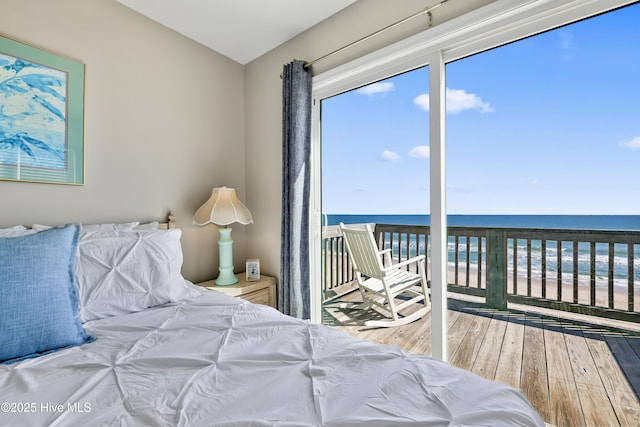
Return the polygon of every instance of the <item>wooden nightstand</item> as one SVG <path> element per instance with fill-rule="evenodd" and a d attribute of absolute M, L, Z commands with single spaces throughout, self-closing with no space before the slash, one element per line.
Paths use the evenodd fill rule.
<path fill-rule="evenodd" d="M 238 297 L 253 303 L 262 304 L 277 308 L 277 304 L 276 285 L 275 278 L 269 276 L 261 275 L 259 281 L 247 281 L 245 273 L 237 273 L 238 283 L 226 286 L 215 286 L 215 280 L 197 283 L 197 285 L 210 289 L 218 291 L 228 295 Z"/>

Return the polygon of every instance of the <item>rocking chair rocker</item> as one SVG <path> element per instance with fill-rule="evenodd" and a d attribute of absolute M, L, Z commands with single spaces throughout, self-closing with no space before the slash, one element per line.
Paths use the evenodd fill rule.
<path fill-rule="evenodd" d="M 357 308 L 368 309 L 375 305 L 391 318 L 384 320 L 370 320 L 365 322 L 365 326 L 378 327 L 392 327 L 410 323 L 423 317 L 430 309 L 430 302 L 425 271 L 425 255 L 420 255 L 392 265 L 391 249 L 378 250 L 371 227 L 368 223 L 362 228 L 347 227 L 341 222 L 340 227 L 347 250 L 351 256 L 358 284 L 363 300 Z M 419 304 L 424 306 L 406 315 L 402 315 L 398 312 L 415 304 Z M 406 267 L 412 264 L 418 264 L 418 274 L 411 272 Z"/>

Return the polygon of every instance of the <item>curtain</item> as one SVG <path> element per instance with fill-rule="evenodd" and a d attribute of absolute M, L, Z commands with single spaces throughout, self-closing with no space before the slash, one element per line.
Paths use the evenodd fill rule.
<path fill-rule="evenodd" d="M 291 63 L 285 64 L 282 75 L 283 93 L 283 138 L 282 153 L 283 157 L 282 192 L 281 261 L 279 308 L 283 313 L 296 317 L 306 319 L 310 319 L 310 274 L 309 251 L 309 207 L 310 185 L 311 123 L 311 105 L 312 71 L 303 69 L 306 61 L 295 60 Z"/>

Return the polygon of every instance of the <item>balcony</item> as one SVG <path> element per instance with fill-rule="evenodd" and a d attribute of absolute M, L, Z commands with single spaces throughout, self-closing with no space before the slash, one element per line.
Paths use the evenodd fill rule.
<path fill-rule="evenodd" d="M 640 330 L 638 257 L 640 233 L 624 231 L 520 229 L 465 227 L 449 227 L 448 343 L 450 363 L 492 380 L 498 380 L 522 389 L 546 422 L 556 425 L 637 425 L 640 414 Z M 348 254 L 343 249 L 339 229 L 331 227 L 325 231 L 323 252 L 324 284 L 324 322 L 361 338 L 385 344 L 394 344 L 414 353 L 431 354 L 430 315 L 411 324 L 395 328 L 375 329 L 363 327 L 363 321 L 380 315 L 373 311 L 352 310 L 347 307 L 360 299 Z M 392 248 L 396 261 L 418 254 L 425 254 L 429 260 L 429 227 L 376 224 L 375 234 L 381 248 Z"/>

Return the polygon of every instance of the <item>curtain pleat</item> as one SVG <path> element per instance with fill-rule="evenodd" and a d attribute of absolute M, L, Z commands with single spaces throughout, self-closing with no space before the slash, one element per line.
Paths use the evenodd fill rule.
<path fill-rule="evenodd" d="M 283 89 L 283 142 L 282 149 L 283 157 L 281 251 L 281 265 L 279 303 L 280 310 L 284 313 L 299 318 L 310 319 L 310 276 L 309 253 L 309 213 L 311 134 L 311 105 L 312 71 L 303 69 L 306 61 L 295 60 L 284 66 L 282 77 Z"/>

